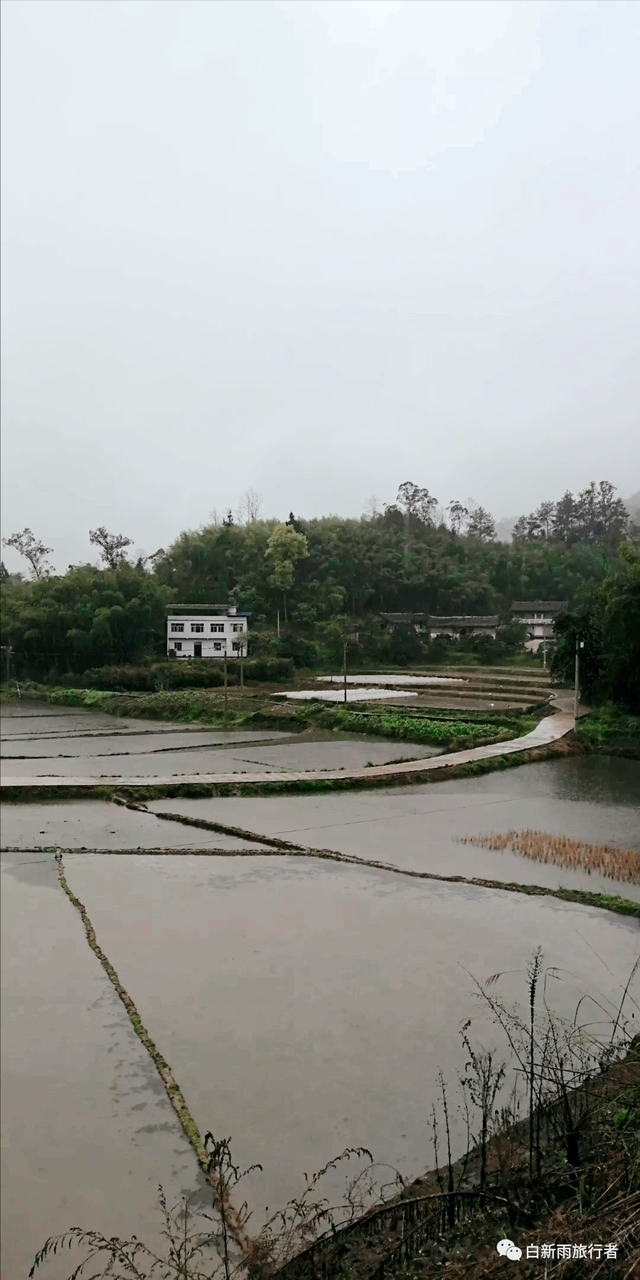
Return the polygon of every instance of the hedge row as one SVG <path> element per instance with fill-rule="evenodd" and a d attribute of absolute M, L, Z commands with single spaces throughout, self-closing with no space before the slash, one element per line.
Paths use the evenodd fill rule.
<path fill-rule="evenodd" d="M 220 688 L 224 682 L 223 663 L 214 659 L 165 661 L 147 665 L 109 666 L 87 670 L 82 675 L 72 674 L 57 678 L 56 685 L 69 688 L 92 689 L 120 692 L 149 692 L 196 688 Z M 245 659 L 244 666 L 244 679 L 248 681 L 269 682 L 283 682 L 291 678 L 293 671 L 293 661 L 289 658 Z M 228 684 L 235 685 L 240 683 L 240 662 L 228 661 Z"/>

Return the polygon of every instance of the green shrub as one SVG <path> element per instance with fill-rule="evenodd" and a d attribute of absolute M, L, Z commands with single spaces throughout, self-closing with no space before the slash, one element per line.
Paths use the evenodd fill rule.
<path fill-rule="evenodd" d="M 223 662 L 214 660 L 178 660 L 137 665 L 101 667 L 88 670 L 81 675 L 71 674 L 57 679 L 56 683 L 64 687 L 122 692 L 152 692 L 164 690 L 219 688 L 223 686 L 224 678 Z M 291 658 L 266 658 L 262 659 L 249 659 L 244 662 L 244 678 L 249 681 L 272 682 L 284 682 L 291 677 L 293 666 Z M 231 660 L 228 664 L 228 684 L 235 685 L 240 683 L 240 662 Z"/>

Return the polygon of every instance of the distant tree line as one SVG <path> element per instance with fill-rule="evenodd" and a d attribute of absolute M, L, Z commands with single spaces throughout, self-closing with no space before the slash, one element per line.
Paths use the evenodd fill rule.
<path fill-rule="evenodd" d="M 427 488 L 406 480 L 399 488 L 395 502 L 382 508 L 373 500 L 367 516 L 346 519 L 332 516 L 307 521 L 291 513 L 285 523 L 259 518 L 259 495 L 247 490 L 240 525 L 230 509 L 221 521 L 217 516 L 199 529 L 181 532 L 170 546 L 133 562 L 126 556 L 132 539 L 101 526 L 90 531 L 89 542 L 99 550 L 103 568 L 79 564 L 56 576 L 46 558 L 52 552 L 27 529 L 5 540 L 26 559 L 32 579 L 26 581 L 2 568 L 2 646 L 13 653 L 23 674 L 65 673 L 159 656 L 166 650 L 165 609 L 172 600 L 236 605 L 249 613 L 253 654 L 292 658 L 304 666 L 342 654 L 343 635 L 358 631 L 359 654 L 375 660 L 407 661 L 425 656 L 422 643 L 409 626 L 383 635 L 380 613 L 417 611 L 433 614 L 499 614 L 507 624 L 512 599 L 567 599 L 574 607 L 590 589 L 597 590 L 617 566 L 620 541 L 631 537 L 627 514 L 608 481 L 592 485 L 569 504 L 567 495 L 556 504 L 544 504 L 511 543 L 496 542 L 492 516 L 477 505 L 453 500 L 444 511 Z M 502 643 L 516 644 L 516 638 L 504 632 Z M 280 638 L 275 635 L 277 619 L 284 625 Z"/>
<path fill-rule="evenodd" d="M 582 542 L 613 550 L 629 532 L 630 518 L 622 500 L 615 497 L 616 489 L 610 482 L 602 481 L 597 485 L 594 481 L 576 496 L 568 491 L 557 502 L 549 501 L 542 502 L 536 511 L 526 516 L 522 515 L 515 524 L 512 535 L 515 540 L 534 542 L 551 541 L 568 545 Z"/>

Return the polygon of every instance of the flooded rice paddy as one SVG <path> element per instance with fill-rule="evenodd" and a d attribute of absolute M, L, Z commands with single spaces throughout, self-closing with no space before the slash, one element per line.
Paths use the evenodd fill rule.
<path fill-rule="evenodd" d="M 60 713 L 35 716 L 8 715 L 2 741 L 2 776 L 4 781 L 46 778 L 85 778 L 104 781 L 114 777 L 143 777 L 221 773 L 251 774 L 294 769 L 306 771 L 359 768 L 406 759 L 424 759 L 440 754 L 438 748 L 343 732 L 316 731 L 298 735 L 275 731 L 229 731 L 170 725 L 150 725 L 149 721 L 128 721 L 124 724 L 114 717 L 97 717 L 95 726 L 92 713 Z"/>
<path fill-rule="evenodd" d="M 155 1188 L 162 1181 L 171 1200 L 185 1191 L 203 1197 L 197 1166 L 152 1065 L 99 962 L 88 947 L 80 918 L 60 887 L 50 846 L 63 847 L 68 886 L 85 905 L 100 943 L 172 1070 L 200 1129 L 231 1137 L 237 1161 L 264 1165 L 245 1185 L 257 1221 L 301 1190 L 302 1179 L 348 1145 L 367 1145 L 378 1158 L 413 1176 L 431 1166 L 430 1108 L 439 1067 L 450 1080 L 464 1066 L 458 1029 L 463 1018 L 476 1015 L 475 1034 L 487 1044 L 493 1033 L 474 1000 L 473 979 L 506 970 L 505 997 L 524 998 L 524 970 L 535 946 L 562 975 L 553 990 L 553 1006 L 568 1016 L 586 991 L 613 1006 L 640 950 L 637 921 L 591 907 L 504 890 L 410 878 L 402 871 L 422 871 L 557 888 L 564 885 L 640 898 L 636 885 L 618 885 L 605 877 L 459 843 L 462 836 L 527 827 L 640 849 L 640 764 L 594 757 L 554 760 L 475 778 L 381 791 L 291 797 L 156 800 L 145 814 L 92 799 L 3 806 L 3 953 L 3 1274 L 10 1280 L 24 1276 L 45 1237 L 77 1223 L 112 1233 L 132 1232 L 153 1239 Z M 374 749 L 376 740 L 294 743 L 286 734 L 256 749 L 267 735 L 225 735 L 194 730 L 193 753 L 260 752 L 261 767 L 289 767 L 289 752 L 323 748 L 332 768 L 341 749 Z M 76 712 L 39 717 L 38 744 L 60 728 L 60 751 L 70 749 L 69 734 L 106 733 L 107 738 L 75 738 L 91 747 L 128 736 L 137 752 L 141 725 Z M 259 842 L 261 834 L 304 848 L 387 862 L 394 870 L 279 854 Z M 179 760 L 188 728 L 153 725 L 159 748 L 176 733 Z M 189 826 L 192 817 L 240 829 L 257 839 Z M 16 753 L 16 723 L 11 719 L 2 752 Z M 390 759 L 409 754 L 406 743 L 383 743 Z M 161 819 L 161 812 L 180 813 L 186 824 Z M 335 1196 L 343 1187 L 342 1174 L 326 1190 Z"/>
<path fill-rule="evenodd" d="M 359 684 L 368 683 L 374 685 L 384 684 L 398 686 L 408 685 L 413 687 L 463 685 L 468 682 L 462 677 L 425 676 L 419 675 L 392 673 L 394 674 L 352 675 L 347 675 L 347 684 Z M 317 681 L 336 683 L 343 683 L 344 676 L 316 676 Z"/>
<path fill-rule="evenodd" d="M 314 688 L 308 690 L 284 691 L 276 696 L 293 700 L 318 700 L 327 702 L 390 701 L 390 693 L 389 689 L 369 688 L 358 688 L 348 687 L 345 694 L 344 688 L 330 690 Z M 405 690 L 393 690 L 393 701 L 399 698 L 411 698 L 418 697 L 416 693 Z"/>

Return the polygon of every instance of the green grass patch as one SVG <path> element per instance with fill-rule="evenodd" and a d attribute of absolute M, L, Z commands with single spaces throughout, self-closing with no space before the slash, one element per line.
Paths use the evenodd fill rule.
<path fill-rule="evenodd" d="M 628 714 L 610 705 L 596 709 L 580 720 L 574 736 L 578 746 L 588 751 L 640 760 L 640 717 Z"/>

